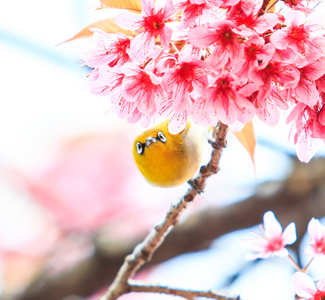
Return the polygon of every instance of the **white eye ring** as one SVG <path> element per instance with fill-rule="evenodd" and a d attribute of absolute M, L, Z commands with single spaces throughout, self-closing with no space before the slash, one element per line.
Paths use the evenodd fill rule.
<path fill-rule="evenodd" d="M 159 131 L 157 134 L 157 139 L 158 139 L 163 143 L 165 143 L 167 140 L 163 133 Z"/>
<path fill-rule="evenodd" d="M 143 154 L 144 151 L 144 147 L 142 143 L 138 142 L 136 144 L 136 149 L 138 154 Z"/>

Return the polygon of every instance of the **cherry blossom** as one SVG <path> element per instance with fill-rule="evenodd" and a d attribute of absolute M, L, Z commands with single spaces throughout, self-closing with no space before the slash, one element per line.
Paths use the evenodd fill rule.
<path fill-rule="evenodd" d="M 318 103 L 320 96 L 316 85 L 316 81 L 319 77 L 323 75 L 325 71 L 325 59 L 319 59 L 301 68 L 298 68 L 299 72 L 300 72 L 299 81 L 296 87 L 286 90 L 288 99 L 291 99 L 295 101 L 304 103 L 309 106 L 312 107 Z"/>
<path fill-rule="evenodd" d="M 102 95 L 106 95 L 112 97 L 120 93 L 120 89 L 123 79 L 125 75 L 120 69 L 116 67 L 112 68 L 106 66 L 100 67 L 93 70 L 88 75 L 90 80 L 90 84 L 91 92 L 95 94 Z"/>
<path fill-rule="evenodd" d="M 184 51 L 185 52 L 181 52 L 178 58 L 175 62 L 174 67 L 169 69 L 163 76 L 163 80 L 165 84 L 165 88 L 168 92 L 173 102 L 173 109 L 175 113 L 183 113 L 187 109 L 189 109 L 190 97 L 189 99 L 190 94 L 195 92 L 198 94 L 203 94 L 203 89 L 208 83 L 207 79 L 207 75 L 205 71 L 206 66 L 203 61 L 199 60 L 196 56 Z"/>
<path fill-rule="evenodd" d="M 320 35 L 323 34 L 324 28 L 318 23 L 310 22 L 306 21 L 306 17 L 304 13 L 300 11 L 291 11 L 286 15 L 286 19 L 285 21 L 287 26 L 273 33 L 270 38 L 271 41 L 276 48 L 283 50 L 289 48 L 294 51 L 298 58 L 302 55 L 308 59 L 308 61 L 317 59 L 320 55 L 324 55 L 325 47 L 325 37 Z M 318 35 L 314 35 L 318 32 Z"/>
<path fill-rule="evenodd" d="M 294 10 L 302 11 L 303 12 L 308 15 L 309 14 L 313 12 L 313 9 L 310 8 L 305 5 L 304 4 L 304 0 L 283 0 L 284 4 Z"/>
<path fill-rule="evenodd" d="M 300 74 L 297 68 L 290 64 L 281 61 L 271 60 L 265 67 L 259 66 L 252 66 L 249 72 L 249 77 L 256 85 L 261 86 L 265 86 L 269 89 L 272 84 L 276 83 L 284 88 L 295 88 L 299 82 L 299 78 Z"/>
<path fill-rule="evenodd" d="M 167 50 L 168 49 L 172 34 L 172 29 L 165 25 L 166 21 L 171 17 L 174 12 L 174 7 L 171 0 L 167 0 L 164 6 L 162 6 L 162 1 L 155 2 L 151 0 L 141 0 L 142 8 L 141 15 L 129 12 L 127 12 L 120 14 L 116 17 L 116 23 L 123 28 L 131 30 L 142 29 L 131 42 L 130 52 L 131 56 L 136 57 L 140 55 L 147 55 L 150 50 L 155 46 L 155 39 L 159 36 L 161 45 Z"/>
<path fill-rule="evenodd" d="M 255 107 L 256 116 L 262 121 L 268 125 L 273 126 L 277 124 L 279 120 L 280 115 L 279 110 L 275 103 L 268 100 L 265 96 L 267 94 L 272 94 L 266 88 L 258 86 L 252 83 L 248 83 L 242 87 L 238 91 L 239 93 L 247 98 Z M 273 88 L 271 85 L 271 90 Z"/>
<path fill-rule="evenodd" d="M 294 137 L 294 142 L 297 146 L 296 149 L 298 158 L 303 162 L 307 162 L 314 156 L 317 151 L 319 143 L 319 139 L 325 139 L 325 110 L 321 104 L 317 105 L 312 108 L 302 103 L 298 103 L 292 110 L 287 119 L 287 124 L 293 121 L 293 128 L 292 132 L 296 131 L 295 132 Z"/>
<path fill-rule="evenodd" d="M 305 253 L 314 257 L 325 255 L 325 228 L 320 222 L 318 219 L 312 218 L 308 225 L 308 232 L 310 239 L 310 247 L 305 250 Z"/>
<path fill-rule="evenodd" d="M 115 34 L 109 34 L 98 28 L 91 29 L 94 33 L 94 47 L 83 54 L 83 57 L 85 61 L 85 64 L 91 67 L 97 67 L 106 65 L 112 67 L 116 66 L 120 66 L 127 62 L 131 60 L 128 53 L 130 46 L 131 39 L 123 34 L 119 33 Z"/>
<path fill-rule="evenodd" d="M 160 97 L 164 98 L 165 97 L 163 89 L 161 85 L 161 79 L 156 76 L 149 70 L 144 69 L 129 64 L 124 66 L 123 70 L 125 75 L 122 82 L 121 87 L 121 94 L 125 99 L 127 101 L 135 104 L 137 109 L 144 115 L 151 118 L 156 111 L 156 98 Z"/>
<path fill-rule="evenodd" d="M 248 72 L 253 65 L 257 67 L 262 68 L 267 65 L 269 61 L 273 58 L 275 51 L 275 47 L 271 43 L 265 44 L 265 40 L 256 34 L 255 34 L 243 45 L 244 49 L 242 59 L 234 66 L 234 70 L 233 72 L 239 76 L 244 77 L 248 77 Z"/>
<path fill-rule="evenodd" d="M 263 15 L 259 15 L 258 13 L 263 3 L 262 1 L 244 1 L 240 0 L 236 5 L 227 7 L 229 11 L 227 14 L 228 19 L 234 22 L 238 26 L 244 25 L 249 28 L 255 30 L 256 32 L 261 34 L 273 28 L 277 24 L 278 18 L 277 14 L 271 13 L 267 13 Z"/>
<path fill-rule="evenodd" d="M 325 141 L 325 112 L 323 108 L 325 100 L 325 18 L 313 16 L 312 10 L 299 0 L 283 0 L 284 4 L 290 7 L 285 9 L 275 6 L 265 9 L 268 2 L 257 0 L 141 0 L 142 8 L 140 13 L 125 12 L 118 15 L 115 20 L 120 27 L 132 31 L 129 35 L 107 33 L 94 27 L 93 47 L 83 54 L 85 64 L 93 69 L 88 75 L 91 92 L 108 98 L 114 112 L 120 117 L 132 122 L 141 122 L 147 125 L 159 117 L 170 118 L 169 131 L 176 134 L 185 128 L 188 119 L 192 119 L 197 123 L 204 126 L 214 126 L 220 121 L 232 126 L 242 126 L 256 116 L 267 125 L 274 126 L 279 122 L 281 110 L 291 109 L 287 122 L 292 124 L 291 135 L 296 146 L 298 159 L 307 163 L 315 154 L 319 145 Z"/>
<path fill-rule="evenodd" d="M 207 93 L 206 101 L 205 110 L 212 112 L 213 111 L 217 119 L 226 124 L 233 124 L 237 120 L 243 123 L 247 122 L 253 117 L 254 113 L 254 105 L 244 96 L 238 92 L 241 86 L 239 81 L 236 76 L 229 73 L 223 72 L 215 78 L 208 88 Z"/>
<path fill-rule="evenodd" d="M 248 255 L 245 257 L 249 260 L 260 258 L 267 258 L 274 255 L 278 256 L 283 257 L 288 255 L 288 251 L 285 247 L 288 245 L 293 244 L 296 240 L 296 228 L 294 222 L 290 223 L 282 233 L 282 227 L 276 218 L 273 212 L 269 211 L 264 214 L 263 219 L 263 236 L 255 235 L 255 238 L 242 241 L 242 245 L 253 249 L 254 253 Z"/>
<path fill-rule="evenodd" d="M 248 36 L 253 34 L 248 31 L 244 31 L 239 29 L 234 23 L 228 20 L 225 20 L 214 23 L 211 28 L 203 27 L 196 27 L 191 30 L 188 37 L 190 43 L 197 47 L 201 48 L 205 48 L 211 45 L 215 46 L 212 52 L 207 61 L 210 63 L 213 68 L 217 69 L 222 67 L 226 65 L 229 59 L 234 65 L 241 57 L 244 49 L 242 44 L 242 40 L 248 35 Z"/>
<path fill-rule="evenodd" d="M 298 296 L 304 299 L 313 300 L 321 300 L 325 298 L 325 278 L 318 282 L 317 287 L 311 277 L 306 274 L 302 272 L 297 272 L 293 275 L 292 280 L 295 292 Z"/>
<path fill-rule="evenodd" d="M 206 0 L 181 0 L 176 5 L 177 9 L 182 11 L 182 19 L 181 17 L 179 28 L 183 29 L 186 28 L 194 21 L 199 17 L 208 13 L 212 10 L 212 8 Z"/>

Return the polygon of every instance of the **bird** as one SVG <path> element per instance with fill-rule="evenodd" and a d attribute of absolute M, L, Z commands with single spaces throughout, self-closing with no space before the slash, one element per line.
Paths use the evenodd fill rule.
<path fill-rule="evenodd" d="M 145 131 L 136 137 L 134 142 L 132 151 L 136 165 L 146 180 L 152 185 L 160 187 L 174 187 L 182 184 L 191 179 L 199 167 L 201 162 L 205 135 L 201 127 L 198 126 L 189 120 L 184 130 L 177 134 L 171 134 L 168 130 L 168 124 L 169 120 L 166 120 L 161 123 Z"/>

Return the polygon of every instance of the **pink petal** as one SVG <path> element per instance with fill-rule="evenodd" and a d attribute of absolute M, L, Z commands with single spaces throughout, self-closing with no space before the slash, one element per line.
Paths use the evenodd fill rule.
<path fill-rule="evenodd" d="M 209 29 L 205 27 L 196 27 L 189 31 L 188 38 L 189 42 L 196 47 L 202 48 L 206 48 L 212 44 L 216 41 L 216 32 L 213 30 Z"/>
<path fill-rule="evenodd" d="M 262 75 L 260 74 L 264 71 L 262 69 L 261 73 L 260 70 L 258 66 L 252 66 L 249 71 L 248 76 L 250 80 L 254 82 L 257 86 L 260 86 L 264 85 L 264 81 Z"/>
<path fill-rule="evenodd" d="M 324 278 L 320 280 L 317 285 L 317 288 L 322 291 L 325 291 L 325 278 Z"/>
<path fill-rule="evenodd" d="M 191 116 L 192 117 L 194 122 L 206 127 L 213 126 L 218 123 L 218 119 L 214 116 L 216 115 L 209 113 L 212 111 L 208 108 L 211 104 L 212 103 L 207 103 L 207 100 L 202 97 L 197 97 L 194 103 L 193 104 L 193 108 Z"/>
<path fill-rule="evenodd" d="M 243 129 L 245 125 L 246 124 L 239 121 L 235 121 L 233 124 L 229 124 L 229 127 L 232 132 L 238 132 L 242 130 L 243 130 Z"/>
<path fill-rule="evenodd" d="M 282 235 L 284 244 L 289 245 L 293 244 L 296 240 L 297 239 L 296 232 L 296 227 L 295 223 L 291 222 L 284 230 Z"/>
<path fill-rule="evenodd" d="M 262 52 L 256 55 L 259 60 L 263 60 L 263 64 L 259 66 L 261 66 L 261 68 L 265 67 L 271 59 L 272 59 L 275 52 L 275 48 L 271 43 L 267 43 L 263 48 Z"/>
<path fill-rule="evenodd" d="M 174 114 L 170 120 L 169 119 L 168 127 L 168 131 L 172 134 L 177 134 L 183 130 L 184 130 L 187 124 L 187 115 L 185 111 L 183 114 Z"/>
<path fill-rule="evenodd" d="M 307 83 L 302 86 L 299 83 L 295 89 L 296 100 L 305 104 L 311 107 L 312 107 L 317 103 L 319 98 L 319 94 L 317 90 L 316 85 L 313 81 L 311 84 L 307 84 Z"/>
<path fill-rule="evenodd" d="M 260 236 L 256 236 L 255 238 L 245 239 L 246 240 L 241 240 L 240 243 L 241 246 L 253 249 L 255 252 L 259 252 L 263 251 L 267 248 L 268 244 L 267 240 Z"/>
<path fill-rule="evenodd" d="M 318 219 L 312 218 L 309 223 L 308 226 L 308 233 L 312 241 L 318 239 L 323 236 L 325 235 L 325 228 L 320 222 Z"/>
<path fill-rule="evenodd" d="M 267 238 L 271 238 L 276 236 L 280 236 L 282 233 L 282 227 L 281 225 L 276 218 L 273 212 L 271 211 L 269 211 L 265 213 L 263 217 L 263 223 L 265 231 L 265 235 Z"/>
<path fill-rule="evenodd" d="M 125 12 L 116 16 L 115 19 L 116 24 L 122 28 L 128 30 L 132 30 L 137 29 L 141 27 L 141 23 L 140 23 L 143 19 L 143 17 L 139 14 L 137 14 L 129 12 Z"/>
<path fill-rule="evenodd" d="M 142 11 L 142 15 L 147 16 L 149 16 L 153 14 L 154 12 L 155 7 L 154 6 L 154 2 L 151 0 L 141 0 L 142 8 L 141 13 Z"/>
<path fill-rule="evenodd" d="M 239 90 L 239 93 L 243 95 L 244 96 L 248 97 L 252 95 L 254 92 L 258 91 L 258 86 L 256 86 L 256 85 L 252 83 L 249 83 L 247 84 Z"/>
<path fill-rule="evenodd" d="M 222 102 L 224 101 L 217 101 L 215 104 L 215 109 L 217 117 L 219 118 L 221 122 L 228 125 L 233 123 L 236 121 L 238 114 L 238 108 L 234 103 L 232 100 L 229 100 L 227 108 Z"/>
<path fill-rule="evenodd" d="M 295 105 L 287 118 L 286 123 L 287 124 L 291 123 L 292 122 L 297 120 L 302 112 L 303 112 L 306 106 L 306 105 L 302 103 L 299 103 Z"/>
<path fill-rule="evenodd" d="M 301 272 L 297 272 L 292 276 L 292 280 L 294 287 L 295 293 L 299 296 L 305 298 L 309 298 L 314 296 L 316 292 L 316 287 L 314 282 L 311 277 Z"/>
<path fill-rule="evenodd" d="M 245 97 L 239 94 L 237 94 L 236 99 L 236 103 L 240 106 L 249 110 L 254 111 L 255 109 L 255 107 L 253 103 L 251 102 Z"/>
<path fill-rule="evenodd" d="M 207 63 L 211 65 L 213 68 L 218 69 L 219 69 L 225 66 L 228 61 L 229 56 L 227 51 L 223 51 L 225 50 L 220 47 L 216 46 L 212 53 L 207 59 Z"/>
<path fill-rule="evenodd" d="M 159 36 L 160 36 L 160 40 L 161 44 L 164 48 L 166 50 L 170 49 L 169 48 L 169 46 L 173 32 L 173 30 L 169 27 L 165 25 Z"/>
<path fill-rule="evenodd" d="M 305 15 L 302 11 L 292 10 L 286 15 L 285 20 L 286 18 L 286 24 L 290 25 L 289 24 L 297 26 L 304 24 L 306 20 L 306 16 Z"/>
<path fill-rule="evenodd" d="M 171 0 L 166 0 L 168 1 L 162 0 L 157 0 L 156 2 L 156 6 L 159 10 L 159 8 L 163 8 L 164 10 L 164 18 L 165 20 L 170 18 L 174 12 L 175 10 L 175 9 Z"/>
<path fill-rule="evenodd" d="M 276 25 L 278 21 L 278 17 L 276 14 L 272 13 L 267 13 L 258 18 L 258 19 L 256 23 L 255 30 L 259 33 L 261 34 L 272 28 Z"/>
<path fill-rule="evenodd" d="M 325 74 L 325 60 L 323 59 L 319 60 L 317 60 L 312 63 L 308 65 L 304 68 L 304 71 L 306 75 L 309 80 L 316 80 L 318 79 Z"/>
<path fill-rule="evenodd" d="M 280 114 L 279 109 L 273 105 L 274 104 L 267 101 L 266 101 L 263 107 L 261 106 L 256 110 L 256 114 L 261 121 L 270 126 L 275 126 L 277 123 L 278 125 Z"/>
<path fill-rule="evenodd" d="M 283 248 L 279 250 L 272 253 L 274 254 L 271 254 L 277 256 L 281 257 L 285 257 L 289 255 L 287 254 L 289 254 L 287 249 L 285 248 Z"/>
<path fill-rule="evenodd" d="M 324 56 L 325 50 L 325 37 L 323 36 L 316 36 L 310 38 L 311 42 L 311 48 L 309 52 L 307 53 L 306 58 L 308 62 L 316 60 Z"/>
<path fill-rule="evenodd" d="M 140 59 L 144 56 L 145 56 L 153 49 L 155 45 L 155 41 L 154 37 L 147 32 L 143 32 L 138 34 L 137 34 L 133 40 L 131 42 L 129 53 L 130 57 L 134 59 Z"/>
<path fill-rule="evenodd" d="M 325 107 L 323 107 L 320 112 L 318 116 L 318 120 L 321 125 L 325 126 Z"/>
<path fill-rule="evenodd" d="M 278 30 L 271 35 L 270 39 L 272 43 L 277 49 L 281 49 L 283 50 L 287 48 L 289 44 L 288 34 L 283 30 Z"/>
<path fill-rule="evenodd" d="M 302 162 L 307 163 L 311 160 L 312 157 L 316 154 L 318 147 L 318 141 L 310 136 L 309 134 L 304 131 L 303 131 L 299 134 L 296 146 L 296 151 L 298 159 Z"/>

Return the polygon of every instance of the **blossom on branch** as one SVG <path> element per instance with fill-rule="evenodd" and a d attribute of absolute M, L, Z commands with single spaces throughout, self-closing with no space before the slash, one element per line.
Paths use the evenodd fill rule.
<path fill-rule="evenodd" d="M 273 44 L 277 49 L 284 50 L 289 49 L 295 52 L 296 58 L 299 59 L 303 56 L 307 62 L 314 60 L 324 55 L 325 51 L 325 37 L 323 36 L 324 32 L 324 28 L 321 24 L 319 19 L 312 21 L 307 21 L 304 13 L 300 11 L 291 11 L 287 14 L 285 22 L 286 26 L 280 30 L 276 31 L 271 35 L 270 39 Z"/>
<path fill-rule="evenodd" d="M 150 118 L 153 116 L 156 111 L 156 99 L 165 97 L 163 89 L 161 85 L 161 79 L 156 76 L 149 70 L 143 69 L 138 67 L 131 64 L 127 64 L 122 68 L 125 75 L 122 82 L 121 87 L 121 93 L 127 102 L 135 103 L 137 109 L 144 115 Z"/>
<path fill-rule="evenodd" d="M 84 55 L 85 64 L 92 68 L 89 77 L 91 92 L 109 97 L 114 110 L 119 116 L 131 122 L 141 121 L 144 125 L 162 116 L 170 119 L 168 130 L 175 134 L 184 129 L 189 118 L 204 126 L 214 126 L 220 121 L 229 125 L 236 124 L 239 128 L 256 116 L 266 124 L 272 127 L 278 123 L 281 110 L 292 109 L 286 123 L 292 123 L 292 132 L 296 146 L 298 159 L 305 162 L 309 161 L 316 152 L 319 142 L 325 141 L 325 117 L 323 108 L 325 100 L 325 18 L 314 17 L 311 10 L 300 0 L 283 0 L 288 9 L 277 9 L 277 0 L 272 5 L 273 12 L 264 0 L 141 0 L 141 13 L 123 12 L 114 19 L 119 26 L 130 31 L 127 35 L 107 33 L 99 29 L 91 29 L 94 33 L 94 47 Z"/>
<path fill-rule="evenodd" d="M 262 15 L 258 14 L 262 6 L 263 1 L 240 0 L 234 5 L 224 5 L 228 10 L 227 14 L 227 18 L 233 22 L 238 26 L 243 25 L 255 31 L 260 34 L 262 34 L 276 26 L 278 20 L 278 16 L 273 13 L 266 13 Z"/>
<path fill-rule="evenodd" d="M 207 14 L 212 11 L 212 8 L 210 4 L 205 0 L 180 0 L 176 5 L 177 9 L 182 11 L 182 16 L 180 21 L 179 28 L 182 29 L 186 28 L 199 17 Z"/>
<path fill-rule="evenodd" d="M 242 58 L 234 67 L 233 72 L 239 76 L 244 77 L 248 77 L 248 73 L 250 69 L 254 66 L 258 68 L 262 68 L 266 66 L 273 57 L 275 52 L 275 47 L 270 43 L 266 44 L 263 38 L 256 34 L 254 34 L 248 41 L 244 43 L 244 49 Z"/>
<path fill-rule="evenodd" d="M 233 22 L 226 20 L 211 24 L 211 28 L 203 27 L 196 27 L 191 30 L 188 37 L 190 43 L 196 47 L 205 48 L 211 45 L 215 46 L 211 54 L 208 58 L 208 62 L 213 68 L 218 69 L 223 68 L 229 61 L 234 65 L 242 56 L 244 48 L 241 40 L 248 36 L 252 35 L 252 32 L 240 30 Z"/>
<path fill-rule="evenodd" d="M 174 12 L 174 7 L 171 0 L 166 0 L 164 6 L 161 0 L 155 3 L 153 0 L 141 0 L 142 8 L 141 14 L 138 14 L 127 12 L 120 14 L 116 17 L 116 23 L 124 29 L 133 30 L 140 30 L 136 37 L 132 40 L 130 50 L 130 55 L 135 58 L 147 55 L 151 49 L 155 46 L 155 39 L 159 36 L 161 44 L 166 51 L 169 47 L 169 45 L 172 35 L 172 29 L 165 25 L 166 21 L 171 17 Z"/>
<path fill-rule="evenodd" d="M 255 238 L 242 241 L 242 245 L 253 249 L 254 253 L 248 255 L 245 257 L 249 260 L 260 258 L 267 258 L 274 255 L 278 256 L 283 257 L 288 255 L 288 251 L 285 247 L 288 245 L 293 244 L 296 240 L 296 230 L 295 223 L 290 223 L 282 233 L 282 227 L 276 218 L 273 212 L 269 211 L 264 214 L 263 221 L 263 236 L 255 234 Z"/>
<path fill-rule="evenodd" d="M 208 91 L 207 89 L 206 105 L 205 109 L 211 112 L 211 111 L 215 112 L 216 119 L 227 125 L 232 124 L 237 120 L 243 123 L 249 122 L 255 113 L 254 109 L 254 105 L 244 96 L 238 92 L 241 86 L 239 81 L 237 77 L 231 73 L 225 72 L 217 76 L 209 86 Z"/>
<path fill-rule="evenodd" d="M 107 66 L 112 67 L 117 66 L 121 66 L 125 63 L 131 60 L 129 56 L 128 51 L 130 47 L 130 43 L 131 39 L 123 34 L 119 33 L 115 34 L 109 34 L 97 28 L 90 29 L 94 32 L 94 48 L 83 54 L 85 64 L 91 67 Z"/>
<path fill-rule="evenodd" d="M 293 130 L 295 130 L 294 138 L 294 142 L 297 148 L 297 155 L 300 161 L 304 162 L 308 162 L 314 156 L 317 151 L 318 146 L 320 140 L 325 140 L 325 110 L 323 107 L 322 101 L 321 101 L 312 108 L 307 105 L 300 103 L 296 104 L 287 119 L 287 124 L 293 121 Z"/>
<path fill-rule="evenodd" d="M 320 223 L 318 219 L 312 218 L 308 225 L 308 232 L 310 239 L 310 247 L 305 250 L 306 251 L 304 252 L 313 257 L 318 257 L 324 255 L 325 255 L 325 226 L 324 226 Z"/>
<path fill-rule="evenodd" d="M 319 92 L 317 88 L 316 81 L 324 74 L 325 70 L 325 59 L 318 59 L 314 61 L 303 67 L 298 69 L 299 73 L 300 71 L 299 81 L 296 87 L 288 89 L 286 92 L 288 92 L 288 99 L 292 98 L 292 100 L 297 102 L 301 102 L 309 106 L 309 107 L 313 107 L 319 102 L 320 96 Z"/>
<path fill-rule="evenodd" d="M 325 299 L 325 278 L 320 281 L 317 285 L 317 288 L 311 277 L 304 273 L 300 272 L 297 272 L 293 275 L 292 280 L 294 287 L 295 293 L 300 297 L 304 299 L 313 300 L 321 300 Z"/>

